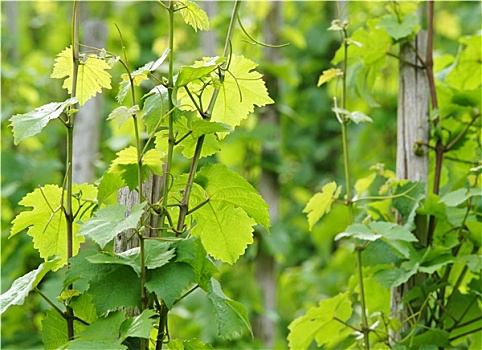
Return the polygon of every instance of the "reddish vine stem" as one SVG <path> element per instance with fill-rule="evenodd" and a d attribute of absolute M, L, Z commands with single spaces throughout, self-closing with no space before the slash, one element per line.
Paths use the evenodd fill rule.
<path fill-rule="evenodd" d="M 65 190 L 66 196 L 66 203 L 64 213 L 66 221 L 67 237 L 67 255 L 68 261 L 67 265 L 69 269 L 70 267 L 69 259 L 73 256 L 73 226 L 74 216 L 72 206 L 72 197 L 73 175 L 72 169 L 73 157 L 73 142 L 74 120 L 74 111 L 75 107 L 71 106 L 67 118 L 66 126 L 67 128 L 67 149 Z M 78 2 L 74 0 L 72 16 L 72 35 L 71 39 L 72 43 L 72 53 L 73 67 L 72 78 L 71 97 L 76 97 L 77 79 L 79 64 L 79 51 L 78 28 Z M 75 316 L 72 308 L 67 305 L 65 315 L 69 340 L 73 340 L 74 336 L 74 322 Z M 71 289 L 73 288 L 72 283 L 66 288 Z"/>

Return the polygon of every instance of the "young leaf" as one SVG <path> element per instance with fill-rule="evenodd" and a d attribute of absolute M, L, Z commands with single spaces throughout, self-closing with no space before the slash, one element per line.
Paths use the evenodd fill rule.
<path fill-rule="evenodd" d="M 336 320 L 335 317 L 340 320 L 345 322 L 351 317 L 352 311 L 352 307 L 348 293 L 341 293 L 332 298 L 321 301 L 317 307 L 310 308 L 305 315 L 294 320 L 288 327 L 290 331 L 288 339 L 290 349 L 308 349 L 313 340 L 316 340 L 317 346 L 320 347 L 327 342 L 333 337 L 337 335 L 346 326 L 342 323 Z"/>
<path fill-rule="evenodd" d="M 180 11 L 185 23 L 193 27 L 195 31 L 200 30 L 209 30 L 209 20 L 206 12 L 199 8 L 197 4 L 191 1 L 187 0 L 179 0 L 179 2 L 183 4 L 183 6 Z"/>
<path fill-rule="evenodd" d="M 362 196 L 365 191 L 367 191 L 372 184 L 376 177 L 376 173 L 371 173 L 371 174 L 364 178 L 357 180 L 354 187 L 356 191 L 358 199 Z"/>
<path fill-rule="evenodd" d="M 158 297 L 162 298 L 168 309 L 171 309 L 175 301 L 181 297 L 182 292 L 186 290 L 190 283 L 194 282 L 194 274 L 191 266 L 182 262 L 174 262 L 163 266 L 152 271 L 150 279 L 145 283 L 146 289 L 150 292 L 155 292 Z"/>
<path fill-rule="evenodd" d="M 331 206 L 333 202 L 337 199 L 340 194 L 341 190 L 341 186 L 337 186 L 335 182 L 330 182 L 322 188 L 321 192 L 314 195 L 309 201 L 303 210 L 303 213 L 307 213 L 309 226 L 309 229 L 312 230 L 313 226 L 327 213 L 331 210 Z"/>
<path fill-rule="evenodd" d="M 121 106 L 113 110 L 109 115 L 107 119 L 107 120 L 111 120 L 115 122 L 119 128 L 123 125 L 128 118 L 132 116 L 137 112 L 139 111 L 139 106 L 137 105 L 132 106 L 134 107 L 128 108 L 124 106 Z"/>
<path fill-rule="evenodd" d="M 110 174 L 116 174 L 122 178 L 131 191 L 138 185 L 138 172 L 137 149 L 131 145 L 117 153 L 117 158 L 112 163 L 108 171 Z M 163 155 L 158 149 L 151 149 L 145 153 L 142 159 L 142 163 L 143 179 L 147 179 L 149 175 L 149 170 L 158 175 L 162 175 L 162 165 L 163 163 L 161 159 Z"/>
<path fill-rule="evenodd" d="M 115 99 L 121 104 L 124 100 L 131 87 L 131 77 L 135 86 L 139 86 L 142 82 L 148 79 L 148 74 L 154 71 L 163 63 L 170 51 L 168 47 L 163 53 L 161 57 L 154 62 L 154 61 L 149 62 L 143 66 L 134 71 L 130 75 L 126 73 L 122 74 L 122 80 L 120 84 L 120 88 L 118 93 Z"/>
<path fill-rule="evenodd" d="M 102 88 L 111 89 L 111 75 L 104 70 L 112 68 L 108 63 L 92 54 L 88 56 L 85 62 L 81 62 L 78 68 L 76 94 L 80 105 L 84 105 L 87 100 L 96 95 L 96 93 L 100 93 Z M 62 79 L 67 76 L 62 87 L 67 89 L 69 93 L 72 93 L 72 86 L 73 62 L 72 47 L 70 46 L 59 54 L 54 67 L 53 72 L 49 77 Z"/>
<path fill-rule="evenodd" d="M 224 294 L 218 281 L 213 278 L 210 286 L 207 295 L 213 304 L 218 327 L 218 335 L 226 339 L 231 339 L 236 338 L 242 335 L 242 329 L 247 328 L 252 336 L 253 335 L 246 308 L 241 304 L 229 298 Z"/>
<path fill-rule="evenodd" d="M 46 260 L 52 256 L 59 256 L 61 263 L 58 268 L 59 268 L 67 263 L 67 254 L 66 219 L 60 204 L 66 201 L 62 199 L 62 195 L 66 195 L 61 187 L 54 185 L 46 185 L 46 186 L 35 190 L 24 197 L 19 203 L 20 205 L 34 208 L 30 211 L 26 211 L 22 212 L 13 220 L 10 237 L 28 227 L 27 234 L 33 238 L 35 248 L 39 250 L 40 256 Z M 84 206 L 85 210 L 81 210 L 75 220 L 82 220 L 90 217 L 93 207 L 88 205 L 90 202 L 95 203 L 95 199 L 97 195 L 97 189 L 92 185 L 84 184 L 80 185 L 74 184 L 73 189 L 73 194 L 79 194 L 80 198 L 80 203 Z M 73 252 L 74 256 L 78 252 L 80 244 L 85 238 L 76 236 L 80 226 L 74 222 L 73 229 Z M 73 213 L 76 213 L 79 208 L 79 202 L 75 199 L 72 204 Z"/>
<path fill-rule="evenodd" d="M 38 134 L 47 125 L 49 121 L 58 118 L 65 109 L 67 107 L 73 105 L 78 102 L 76 98 L 70 98 L 63 102 L 54 102 L 37 108 L 33 111 L 23 114 L 18 114 L 11 117 L 10 119 L 14 137 L 14 142 L 16 145 L 25 138 Z"/>
<path fill-rule="evenodd" d="M 100 180 L 98 187 L 97 202 L 99 206 L 103 204 L 109 197 L 115 193 L 117 194 L 118 190 L 125 185 L 123 180 L 116 174 L 105 172 Z"/>
<path fill-rule="evenodd" d="M 176 79 L 174 92 L 194 81 L 210 76 L 212 72 L 222 65 L 226 60 L 217 56 L 210 58 L 206 58 L 202 61 L 196 61 L 194 65 L 181 67 Z"/>
<path fill-rule="evenodd" d="M 0 296 L 0 315 L 12 305 L 22 305 L 25 299 L 30 292 L 32 290 L 36 287 L 45 275 L 50 271 L 59 268 L 60 258 L 55 258 L 43 263 L 36 269 L 15 280 L 9 290 L 8 290 Z"/>
<path fill-rule="evenodd" d="M 349 114 L 349 118 L 354 122 L 357 124 L 361 122 L 372 122 L 372 119 L 368 116 L 363 113 L 358 111 L 354 111 Z"/>
<path fill-rule="evenodd" d="M 331 68 L 331 69 L 323 71 L 323 73 L 319 78 L 317 85 L 317 87 L 319 87 L 324 84 L 328 82 L 337 77 L 339 77 L 344 74 L 343 73 L 341 69 L 335 68 Z"/>
<path fill-rule="evenodd" d="M 102 249 L 109 242 L 118 234 L 125 230 L 136 228 L 139 221 L 144 211 L 145 203 L 133 205 L 133 207 L 130 214 L 126 217 L 126 206 L 122 205 L 108 206 L 97 211 L 94 215 L 94 217 L 84 223 L 79 230 L 78 236 L 88 235 L 99 244 Z"/>

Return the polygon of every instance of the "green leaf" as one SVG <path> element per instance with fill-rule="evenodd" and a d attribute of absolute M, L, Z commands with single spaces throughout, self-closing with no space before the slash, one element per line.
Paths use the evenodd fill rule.
<path fill-rule="evenodd" d="M 140 308 L 141 293 L 140 292 L 140 279 L 130 267 L 121 265 L 105 265 L 104 269 L 98 270 L 100 273 L 90 279 L 88 292 L 92 295 L 93 302 L 99 314 L 102 314 L 120 307 L 128 308 L 129 307 L 136 307 Z"/>
<path fill-rule="evenodd" d="M 119 103 L 123 103 L 124 99 L 131 88 L 131 78 L 135 86 L 139 86 L 144 81 L 148 79 L 148 74 L 154 71 L 163 63 L 170 51 L 168 47 L 163 53 L 160 58 L 155 61 L 148 62 L 148 63 L 134 71 L 130 75 L 126 73 L 122 74 L 122 80 L 120 84 L 120 88 L 118 93 L 116 99 Z"/>
<path fill-rule="evenodd" d="M 90 324 L 97 320 L 97 311 L 92 301 L 92 297 L 89 293 L 85 292 L 78 297 L 74 297 L 69 305 L 73 310 L 75 315 L 79 318 L 86 322 Z"/>
<path fill-rule="evenodd" d="M 317 87 L 319 87 L 325 83 L 329 82 L 330 81 L 335 78 L 339 77 L 343 75 L 343 71 L 341 69 L 335 68 L 331 68 L 331 69 L 323 71 L 322 75 L 319 78 L 317 85 Z"/>
<path fill-rule="evenodd" d="M 464 48 L 457 57 L 455 68 L 447 75 L 445 82 L 458 90 L 473 90 L 479 88 L 481 85 L 482 65 L 482 53 L 480 49 L 482 37 L 481 33 L 473 36 L 463 37 L 459 39 L 460 43 Z"/>
<path fill-rule="evenodd" d="M 93 54 L 86 57 L 86 60 L 81 62 L 78 67 L 76 93 L 76 97 L 77 97 L 81 106 L 92 97 L 101 92 L 103 88 L 111 89 L 111 75 L 104 70 L 112 68 L 105 60 L 99 58 Z M 73 63 L 72 47 L 70 46 L 59 54 L 54 67 L 53 72 L 49 77 L 63 79 L 61 78 L 67 77 L 64 82 L 62 87 L 67 89 L 70 95 L 72 93 Z"/>
<path fill-rule="evenodd" d="M 463 203 L 473 196 L 482 196 L 482 188 L 465 189 L 467 188 L 461 188 L 454 191 L 448 193 L 443 196 L 442 197 L 439 202 L 444 204 L 449 207 L 455 207 Z"/>
<path fill-rule="evenodd" d="M 111 112 L 108 117 L 107 120 L 111 120 L 115 122 L 119 128 L 125 123 L 128 118 L 134 115 L 139 111 L 139 106 L 137 105 L 132 106 L 134 107 L 129 108 L 122 106 L 118 107 Z"/>
<path fill-rule="evenodd" d="M 117 196 L 117 192 L 121 187 L 125 186 L 124 181 L 117 175 L 109 172 L 105 172 L 102 177 L 98 186 L 98 190 L 97 201 L 99 206 L 105 203 L 108 198 L 115 193 Z"/>
<path fill-rule="evenodd" d="M 210 76 L 210 74 L 224 63 L 225 59 L 218 56 L 210 58 L 205 58 L 204 61 L 196 61 L 195 65 L 181 67 L 180 71 L 177 77 L 175 84 L 175 92 L 180 88 L 185 86 L 194 81 Z"/>
<path fill-rule="evenodd" d="M 204 188 L 204 192 L 197 190 L 202 195 L 192 197 L 191 208 L 203 203 L 208 203 L 192 213 L 192 217 L 198 222 L 191 232 L 195 236 L 199 236 L 208 253 L 215 258 L 233 264 L 245 250 L 248 244 L 253 242 L 252 234 L 253 230 L 252 226 L 258 223 L 268 228 L 269 224 L 268 206 L 254 188 L 238 174 L 219 164 L 213 165 L 208 164 L 199 171 L 194 182 Z"/>
<path fill-rule="evenodd" d="M 412 34 L 416 34 L 419 28 L 418 17 L 416 13 L 411 13 L 404 16 L 403 20 L 400 23 L 397 15 L 390 15 L 383 18 L 379 24 L 379 26 L 385 28 L 386 32 L 395 40 L 399 40 L 408 36 Z"/>
<path fill-rule="evenodd" d="M 17 114 L 11 117 L 10 119 L 14 137 L 14 144 L 16 145 L 24 139 L 37 134 L 47 125 L 50 120 L 57 119 L 64 111 L 68 107 L 77 103 L 77 98 L 70 98 L 63 102 L 53 102 L 37 108 L 30 112 L 23 114 Z"/>
<path fill-rule="evenodd" d="M 138 184 L 138 171 L 137 150 L 134 146 L 130 146 L 117 153 L 117 158 L 112 163 L 108 171 L 110 173 L 120 176 L 132 191 Z M 147 179 L 149 175 L 149 170 L 158 175 L 162 175 L 162 161 L 163 155 L 158 149 L 152 149 L 147 151 L 142 158 L 142 169 L 143 179 Z"/>
<path fill-rule="evenodd" d="M 149 339 L 151 330 L 155 321 L 152 317 L 157 314 L 152 310 L 146 309 L 139 316 L 129 318 L 123 321 L 120 328 L 120 338 L 122 341 L 129 337 L 133 337 Z"/>
<path fill-rule="evenodd" d="M 247 311 L 243 305 L 229 298 L 224 294 L 218 281 L 214 279 L 211 279 L 211 283 L 207 295 L 213 304 L 218 328 L 218 335 L 225 339 L 232 339 L 241 336 L 243 328 L 247 328 L 252 335 L 252 331 Z"/>
<path fill-rule="evenodd" d="M 181 8 L 180 12 L 186 24 L 191 25 L 197 33 L 197 30 L 209 30 L 209 20 L 206 12 L 199 8 L 197 4 L 191 1 L 187 0 L 178 0 L 185 6 Z"/>
<path fill-rule="evenodd" d="M 191 123 L 192 136 L 195 138 L 199 138 L 200 136 L 205 135 L 212 134 L 218 132 L 228 132 L 232 129 L 228 126 L 220 123 L 212 122 L 205 120 L 201 119 L 197 119 Z"/>
<path fill-rule="evenodd" d="M 346 326 L 340 322 L 335 320 L 335 317 L 345 322 L 351 317 L 352 312 L 352 308 L 348 293 L 340 293 L 334 297 L 320 302 L 319 306 L 310 308 L 305 315 L 294 320 L 288 327 L 290 331 L 288 339 L 290 349 L 307 349 L 314 339 L 319 347 L 328 342 L 332 337 L 340 332 Z"/>
<path fill-rule="evenodd" d="M 129 215 L 126 217 L 127 208 L 123 205 L 115 205 L 106 207 L 99 210 L 94 214 L 94 217 L 84 223 L 79 230 L 78 236 L 88 235 L 99 244 L 102 249 L 108 243 L 118 234 L 125 230 L 136 228 L 139 221 L 144 211 L 145 203 L 144 203 L 134 205 Z"/>
<path fill-rule="evenodd" d="M 169 104 L 168 89 L 162 85 L 158 85 L 152 89 L 149 93 L 144 96 L 145 99 L 143 107 L 144 114 L 143 119 L 146 125 L 146 130 L 148 134 L 156 131 L 156 127 L 158 128 L 161 124 L 160 120 L 166 116 L 169 111 Z"/>
<path fill-rule="evenodd" d="M 40 282 L 49 271 L 58 269 L 60 261 L 60 258 L 57 257 L 43 263 L 36 269 L 15 280 L 9 290 L 8 290 L 0 296 L 0 315 L 12 305 L 23 305 L 25 299 L 28 295 Z"/>
<path fill-rule="evenodd" d="M 207 292 L 209 287 L 211 278 L 218 270 L 212 261 L 207 257 L 207 253 L 200 240 L 199 237 L 191 237 L 191 238 L 183 240 L 176 244 L 176 261 L 181 262 L 185 262 L 189 264 L 193 267 L 195 282 L 199 284 L 201 288 L 202 288 Z"/>
<path fill-rule="evenodd" d="M 331 210 L 331 206 L 333 202 L 337 199 L 340 194 L 341 190 L 341 186 L 337 186 L 334 181 L 327 184 L 322 188 L 321 192 L 314 195 L 309 201 L 303 210 L 303 213 L 306 213 L 308 217 L 309 229 L 312 230 L 313 226 L 327 213 Z"/>
<path fill-rule="evenodd" d="M 197 339 L 182 340 L 180 339 L 171 339 L 167 345 L 168 350 L 211 350 L 214 348 L 209 344 L 203 343 L 203 342 Z"/>
<path fill-rule="evenodd" d="M 108 342 L 97 341 L 85 340 L 73 340 L 68 343 L 63 349 L 70 350 L 88 350 L 86 349 L 93 350 L 125 350 L 129 348 L 127 346 L 123 345 L 116 341 Z"/>
<path fill-rule="evenodd" d="M 343 238 L 350 237 L 368 241 L 374 241 L 381 238 L 382 235 L 371 229 L 367 224 L 356 223 L 349 226 L 342 232 L 335 237 L 335 240 L 339 240 Z"/>
<path fill-rule="evenodd" d="M 203 187 L 211 203 L 229 203 L 242 209 L 259 224 L 263 226 L 269 231 L 270 219 L 268 210 L 269 206 L 267 204 L 254 187 L 245 179 L 237 173 L 220 164 L 208 164 L 199 170 L 194 181 Z"/>
<path fill-rule="evenodd" d="M 60 348 L 65 348 L 65 346 L 69 340 L 68 336 L 67 321 L 55 310 L 51 309 L 46 311 L 46 317 L 42 321 L 42 342 L 45 350 L 56 350 Z M 86 326 L 78 321 L 74 319 L 74 333 L 77 334 L 83 330 Z"/>
<path fill-rule="evenodd" d="M 408 190 L 412 188 L 409 192 L 402 196 L 398 197 L 392 199 L 392 205 L 398 212 L 402 216 L 403 227 L 409 230 L 413 230 L 415 228 L 414 219 L 415 221 L 416 212 L 420 205 L 420 201 L 425 197 L 425 193 L 424 184 L 411 181 L 402 180 L 398 185 L 396 190 L 394 194 L 398 195 L 408 191 Z"/>
<path fill-rule="evenodd" d="M 414 264 L 414 266 L 410 268 L 404 268 L 402 263 L 402 268 L 394 268 L 390 267 L 385 269 L 382 269 L 376 272 L 375 272 L 374 276 L 378 283 L 383 287 L 389 289 L 394 288 L 408 281 L 410 277 L 416 274 L 418 268 L 418 264 Z"/>
<path fill-rule="evenodd" d="M 59 256 L 61 264 L 55 270 L 61 267 L 67 263 L 67 228 L 65 216 L 61 208 L 61 204 L 66 202 L 65 198 L 66 194 L 63 189 L 55 185 L 46 185 L 45 187 L 41 187 L 26 195 L 19 203 L 21 205 L 25 207 L 32 207 L 32 211 L 26 211 L 22 212 L 13 220 L 10 237 L 20 232 L 24 229 L 28 227 L 27 234 L 33 238 L 34 246 L 39 252 L 41 257 L 45 260 L 52 256 Z M 92 185 L 84 184 L 80 185 L 74 184 L 72 192 L 80 197 L 80 205 L 84 205 L 85 210 L 81 210 L 76 220 L 86 219 L 90 217 L 93 207 L 88 204 L 95 203 L 97 194 L 96 188 Z M 76 236 L 80 226 L 75 222 L 73 225 L 73 252 L 74 256 L 78 252 L 80 244 L 85 238 Z M 72 210 L 75 214 L 79 208 L 79 201 L 73 199 L 72 204 Z"/>
<path fill-rule="evenodd" d="M 120 345 L 120 344 L 124 339 L 119 338 L 121 326 L 125 319 L 126 310 L 120 310 L 118 311 L 114 311 L 103 317 L 98 318 L 97 320 L 88 326 L 82 331 L 76 335 L 76 339 L 82 340 L 86 340 L 95 341 L 99 343 L 107 343 Z"/>
<path fill-rule="evenodd" d="M 230 60 L 229 69 L 229 73 L 226 73 L 223 83 L 221 85 L 218 77 L 212 77 L 214 83 L 205 87 L 200 84 L 193 85 L 188 83 L 189 89 L 195 93 L 202 93 L 201 102 L 204 107 L 208 106 L 215 88 L 215 86 L 220 89 L 210 120 L 214 122 L 218 122 L 228 125 L 233 129 L 240 124 L 242 120 L 247 118 L 248 114 L 253 112 L 255 105 L 259 107 L 275 102 L 269 96 L 261 74 L 256 71 L 257 64 L 250 60 L 241 56 L 232 55 Z M 181 109 L 195 110 L 195 108 L 192 102 L 185 94 L 181 102 Z M 203 62 L 196 62 L 197 66 L 202 66 L 205 62 L 211 59 L 206 57 Z M 221 139 L 225 134 L 220 134 Z"/>
<path fill-rule="evenodd" d="M 162 298 L 167 307 L 171 309 L 175 301 L 180 298 L 182 294 L 194 280 L 194 273 L 192 267 L 188 264 L 181 262 L 173 262 L 156 269 L 152 271 L 151 275 L 145 285 L 147 290 L 150 292 L 155 292 L 158 297 Z"/>

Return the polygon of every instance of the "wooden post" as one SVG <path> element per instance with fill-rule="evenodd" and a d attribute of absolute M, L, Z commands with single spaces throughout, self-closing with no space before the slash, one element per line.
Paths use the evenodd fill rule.
<path fill-rule="evenodd" d="M 414 43 L 402 43 L 400 51 L 400 69 L 397 126 L 397 152 L 396 171 L 398 179 L 426 182 L 428 178 L 428 154 L 424 152 L 415 152 L 417 143 L 429 144 L 429 122 L 428 118 L 429 96 L 429 89 L 426 69 L 422 69 L 422 64 L 413 49 L 415 47 L 420 57 L 425 60 L 427 53 L 427 35 L 426 31 L 420 31 L 416 38 Z M 395 340 L 399 340 L 401 332 L 407 328 L 406 319 L 411 316 L 409 309 L 403 306 L 402 299 L 417 282 L 424 278 L 417 275 L 402 285 L 392 290 L 391 305 L 391 315 L 400 318 L 404 325 L 396 334 L 392 334 Z M 415 233 L 421 244 L 426 246 L 426 231 L 419 228 Z"/>

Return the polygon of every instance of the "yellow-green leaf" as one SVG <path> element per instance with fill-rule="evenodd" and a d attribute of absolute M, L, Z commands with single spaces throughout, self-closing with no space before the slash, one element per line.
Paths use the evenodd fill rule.
<path fill-rule="evenodd" d="M 303 210 L 303 213 L 307 213 L 308 219 L 309 227 L 310 231 L 316 223 L 327 213 L 331 210 L 331 206 L 333 202 L 337 199 L 341 191 L 341 186 L 337 186 L 334 181 L 329 183 L 323 187 L 321 193 L 316 193 L 309 201 L 306 206 Z"/>
<path fill-rule="evenodd" d="M 61 207 L 61 203 L 66 203 L 66 194 L 64 190 L 56 185 L 47 185 L 28 194 L 18 203 L 25 207 L 32 207 L 32 211 L 26 211 L 22 212 L 13 220 L 10 237 L 18 233 L 28 227 L 27 234 L 33 238 L 34 246 L 39 252 L 41 257 L 46 261 L 52 256 L 59 256 L 61 264 L 55 270 L 61 267 L 67 263 L 67 226 L 65 216 Z M 74 184 L 72 193 L 80 198 L 80 203 L 85 209 L 81 210 L 73 225 L 73 255 L 77 253 L 80 247 L 80 243 L 84 241 L 84 237 L 75 236 L 79 229 L 78 220 L 89 218 L 93 207 L 88 204 L 96 202 L 97 190 L 93 185 L 84 184 L 80 185 Z M 79 208 L 79 201 L 73 199 L 72 207 L 74 214 Z"/>
<path fill-rule="evenodd" d="M 92 97 L 101 92 L 102 87 L 103 88 L 111 89 L 111 75 L 104 70 L 112 68 L 105 60 L 99 58 L 95 55 L 89 55 L 85 61 L 80 62 L 78 69 L 76 89 L 76 96 L 78 99 L 81 106 Z M 59 54 L 55 64 L 53 72 L 49 77 L 62 79 L 67 76 L 62 87 L 67 89 L 69 93 L 72 93 L 73 65 L 72 47 L 70 46 Z"/>
<path fill-rule="evenodd" d="M 330 81 L 335 78 L 340 77 L 343 73 L 341 69 L 335 68 L 331 68 L 331 69 L 323 71 L 322 75 L 319 78 L 317 85 L 319 87 L 325 83 L 329 82 Z"/>
<path fill-rule="evenodd" d="M 184 5 L 180 12 L 186 24 L 191 25 L 197 33 L 197 30 L 209 30 L 209 20 L 206 12 L 199 8 L 199 7 L 196 3 L 186 0 L 179 0 Z"/>
<path fill-rule="evenodd" d="M 376 177 L 376 173 L 371 173 L 370 175 L 364 178 L 359 179 L 355 184 L 355 189 L 357 193 L 357 196 L 360 197 L 364 192 L 368 190 L 368 189 L 371 185 Z"/>

